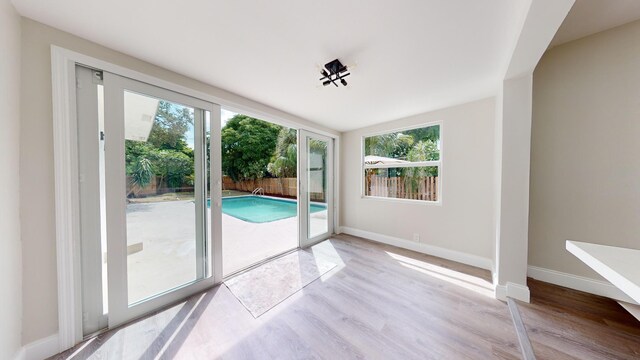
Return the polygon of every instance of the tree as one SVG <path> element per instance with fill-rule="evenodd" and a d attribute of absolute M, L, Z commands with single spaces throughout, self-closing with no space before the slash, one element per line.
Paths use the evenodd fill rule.
<path fill-rule="evenodd" d="M 267 173 L 267 166 L 274 152 L 281 127 L 270 123 L 243 115 L 238 114 L 231 118 L 222 130 L 221 136 L 222 148 L 222 169 L 225 174 L 229 176 L 235 181 L 263 178 Z"/>
<path fill-rule="evenodd" d="M 406 130 L 400 132 L 378 135 L 365 138 L 365 154 L 404 160 L 412 162 L 433 161 L 439 159 L 439 152 L 438 145 L 440 137 L 439 126 L 430 126 L 428 127 Z M 370 184 L 372 177 L 381 173 L 388 177 L 401 177 L 405 183 L 405 188 L 410 192 L 414 192 L 418 190 L 422 181 L 426 177 L 438 176 L 438 167 L 396 167 L 398 168 L 374 169 L 366 169 L 365 171 L 367 184 Z"/>
<path fill-rule="evenodd" d="M 400 133 L 393 133 L 374 136 L 365 138 L 365 147 L 366 155 L 372 155 L 400 159 L 405 159 L 414 142 L 413 136 L 408 135 L 398 132 Z"/>
<path fill-rule="evenodd" d="M 125 158 L 127 175 L 131 177 L 132 183 L 142 187 L 147 186 L 155 174 L 160 189 L 166 186 L 172 188 L 180 188 L 186 185 L 192 185 L 194 177 L 194 154 L 186 140 L 186 135 L 194 126 L 194 110 L 190 108 L 164 101 L 159 101 L 153 124 L 147 141 L 125 140 Z"/>
<path fill-rule="evenodd" d="M 275 150 L 267 169 L 269 173 L 276 177 L 282 178 L 293 177 L 297 177 L 297 134 L 296 130 L 282 127 L 279 133 Z"/>
<path fill-rule="evenodd" d="M 409 151 L 407 155 L 407 160 L 412 162 L 429 161 L 434 161 L 439 159 L 439 150 L 436 143 L 431 140 L 422 140 L 413 146 Z"/>
<path fill-rule="evenodd" d="M 416 143 L 422 141 L 426 140 L 430 140 L 437 144 L 440 138 L 440 132 L 439 134 L 440 127 L 436 125 L 437 126 L 432 126 L 414 129 L 404 131 L 403 133 L 409 136 L 413 137 Z"/>
<path fill-rule="evenodd" d="M 164 101 L 160 101 L 158 107 L 152 128 L 148 138 L 147 142 L 160 149 L 167 150 L 173 150 L 182 151 L 189 148 L 185 140 L 185 135 L 194 124 L 194 113 L 192 108 L 177 105 Z"/>
<path fill-rule="evenodd" d="M 407 160 L 413 162 L 430 161 L 439 160 L 439 150 L 435 142 L 427 139 L 428 140 L 423 140 L 414 145 L 407 155 Z M 438 167 L 409 167 L 407 168 L 403 168 L 403 175 L 407 184 L 407 187 L 412 191 L 416 191 L 419 187 L 420 181 L 425 177 L 429 177 L 438 176 Z"/>
<path fill-rule="evenodd" d="M 440 137 L 439 126 L 431 126 L 420 128 L 373 136 L 365 138 L 365 151 L 366 155 L 372 155 L 397 159 L 407 159 L 409 152 L 413 150 L 419 143 L 423 142 L 423 146 L 428 142 L 437 146 Z"/>
<path fill-rule="evenodd" d="M 150 159 L 150 153 L 154 152 L 156 149 L 154 146 L 146 142 L 140 141 L 129 140 L 125 140 L 125 158 L 126 172 L 128 176 L 133 176 L 140 159 L 145 158 Z"/>
<path fill-rule="evenodd" d="M 161 150 L 150 153 L 151 159 L 154 165 L 155 173 L 158 178 L 158 187 L 162 189 L 165 185 L 170 188 L 179 188 L 186 184 L 188 185 L 192 185 L 192 180 L 188 181 L 194 173 L 194 164 L 191 158 L 187 155 L 181 152 L 168 150 Z"/>

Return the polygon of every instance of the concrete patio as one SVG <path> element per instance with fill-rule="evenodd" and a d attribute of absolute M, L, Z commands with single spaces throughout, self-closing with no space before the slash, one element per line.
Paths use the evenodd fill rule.
<path fill-rule="evenodd" d="M 195 204 L 191 201 L 169 201 L 139 204 L 128 204 L 127 209 L 128 244 L 142 243 L 142 250 L 128 255 L 129 302 L 134 302 L 192 281 L 196 279 Z M 277 221 L 262 223 L 251 223 L 223 214 L 222 225 L 223 277 L 264 259 L 298 247 L 298 216 Z M 326 229 L 327 210 L 312 214 L 312 229 Z"/>

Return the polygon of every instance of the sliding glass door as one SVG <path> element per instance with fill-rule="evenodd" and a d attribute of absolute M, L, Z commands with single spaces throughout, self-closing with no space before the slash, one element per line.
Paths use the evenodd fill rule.
<path fill-rule="evenodd" d="M 333 139 L 328 137 L 301 130 L 300 135 L 300 241 L 301 247 L 309 246 L 327 238 L 333 233 Z"/>
<path fill-rule="evenodd" d="M 221 140 L 221 110 L 219 106 L 193 97 L 110 73 L 77 66 L 78 159 L 81 218 L 81 241 L 83 329 L 85 336 L 107 327 L 112 328 L 219 283 L 227 275 L 297 247 L 306 247 L 329 237 L 333 232 L 333 163 L 334 139 L 302 130 L 297 131 L 236 114 L 224 126 L 247 125 L 250 133 L 260 124 L 273 136 L 272 147 L 253 161 L 265 175 L 258 180 L 234 178 L 229 167 L 223 183 L 221 149 L 228 143 L 237 144 L 239 140 L 232 137 Z M 226 226 L 224 249 L 222 238 L 223 222 Z M 223 270 L 223 250 L 227 269 Z M 246 173 L 246 167 L 235 170 Z M 253 141 L 249 136 L 238 138 Z M 236 155 L 246 157 L 246 151 Z"/>
<path fill-rule="evenodd" d="M 209 204 L 209 189 L 219 193 L 219 175 L 214 170 L 208 178 L 208 163 L 216 162 L 208 158 L 210 135 L 219 123 L 210 117 L 219 118 L 219 106 L 175 92 L 105 72 L 104 76 L 105 128 L 106 220 L 109 275 L 108 279 L 109 327 L 113 327 L 215 284 L 212 257 L 221 255 L 213 250 L 211 219 L 219 221 L 220 207 L 217 202 Z M 212 180 L 218 186 L 210 186 L 208 179 Z M 208 216 L 210 205 L 213 216 Z"/>

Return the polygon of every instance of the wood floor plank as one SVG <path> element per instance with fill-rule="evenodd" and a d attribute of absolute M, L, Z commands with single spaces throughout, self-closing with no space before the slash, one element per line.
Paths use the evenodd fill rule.
<path fill-rule="evenodd" d="M 511 313 L 515 329 L 519 340 L 520 346 L 524 360 L 535 360 L 536 358 L 530 341 L 516 303 L 515 299 L 508 298 L 507 301 L 508 306 Z"/>
<path fill-rule="evenodd" d="M 520 359 L 520 350 L 515 330 L 506 304 L 491 297 L 491 275 L 488 271 L 430 256 L 345 235 L 339 235 L 312 248 L 308 252 L 337 264 L 335 268 L 284 301 L 257 319 L 253 317 L 225 286 L 216 287 L 176 305 L 121 328 L 109 331 L 52 358 L 60 359 L 387 359 Z M 559 294 L 552 290 L 550 295 L 536 298 L 533 290 L 534 306 L 522 314 L 527 330 L 535 332 L 532 344 L 539 358 L 570 358 L 574 356 L 609 355 L 625 359 L 624 354 L 633 354 L 637 347 L 630 343 L 638 338 L 627 318 L 613 311 L 602 314 L 593 314 L 605 301 L 566 294 L 568 304 L 563 303 Z M 579 331 L 589 327 L 594 322 L 605 329 L 599 335 L 614 332 L 616 339 L 609 342 L 618 349 L 606 349 L 602 343 L 579 351 L 563 350 L 563 341 L 571 341 L 569 346 L 580 347 Z M 547 317 L 556 317 L 559 326 L 569 326 L 564 329 L 548 329 Z"/>

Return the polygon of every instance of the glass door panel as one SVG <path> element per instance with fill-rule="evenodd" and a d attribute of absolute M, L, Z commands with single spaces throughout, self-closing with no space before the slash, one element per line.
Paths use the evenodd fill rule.
<path fill-rule="evenodd" d="M 207 203 L 207 135 L 205 122 L 219 107 L 197 99 L 112 74 L 104 73 L 105 105 L 106 196 L 109 275 L 109 326 L 112 327 L 214 284 L 211 266 L 213 251 L 208 237 L 210 220 Z"/>
<path fill-rule="evenodd" d="M 300 241 L 302 247 L 307 246 L 327 238 L 333 233 L 333 139 L 301 130 L 301 146 L 305 154 L 301 158 L 301 187 L 300 191 L 301 197 L 301 232 Z"/>
<path fill-rule="evenodd" d="M 195 144 L 195 137 L 201 137 L 202 122 L 200 116 L 196 122 L 196 112 L 201 115 L 202 111 L 166 100 L 124 90 L 125 146 L 126 198 L 128 303 L 132 304 L 202 278 L 204 274 L 202 254 L 204 249 L 204 220 L 202 202 L 203 198 L 201 180 L 199 175 L 202 150 L 202 143 Z"/>
<path fill-rule="evenodd" d="M 314 238 L 328 232 L 328 221 L 327 210 L 328 206 L 327 191 L 327 153 L 328 141 L 307 137 L 307 154 L 308 164 L 307 169 L 308 173 L 307 192 L 308 200 L 307 209 L 309 217 L 309 221 L 308 238 Z"/>

